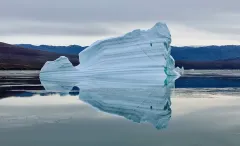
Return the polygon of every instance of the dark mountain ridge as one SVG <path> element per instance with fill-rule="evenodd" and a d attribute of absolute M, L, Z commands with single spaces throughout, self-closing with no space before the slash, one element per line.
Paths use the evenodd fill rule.
<path fill-rule="evenodd" d="M 43 66 L 46 61 L 54 60 L 61 56 L 65 56 L 69 58 L 73 65 L 77 65 L 79 62 L 78 56 L 79 52 L 80 52 L 86 48 L 81 46 L 76 45 L 64 46 L 52 46 L 44 45 L 36 46 L 28 44 L 12 45 L 4 43 L 0 43 L 0 70 L 23 69 L 28 69 L 32 70 L 34 69 L 39 70 Z M 224 46 L 213 46 L 193 47 L 189 46 L 183 47 L 178 47 L 172 46 L 172 50 L 171 54 L 176 62 L 176 66 L 182 67 L 182 66 L 186 69 L 240 69 L 240 45 L 236 46 L 232 45 L 228 45 Z"/>
<path fill-rule="evenodd" d="M 194 61 L 201 61 L 199 62 L 207 61 L 211 61 L 224 60 L 238 58 L 240 57 L 240 45 L 228 45 L 224 46 L 211 46 L 193 47 L 188 46 L 184 47 L 177 47 L 173 46 L 172 49 L 172 56 L 173 56 L 175 60 Z"/>
<path fill-rule="evenodd" d="M 172 46 L 172 51 L 171 53 L 175 60 L 194 61 L 209 61 L 226 60 L 236 58 L 240 58 L 240 45 L 234 45 L 216 46 L 212 45 L 214 46 L 204 46 L 198 47 L 184 46 L 182 47 Z M 29 44 L 20 44 L 16 46 L 20 46 L 26 48 L 40 50 L 51 52 L 67 54 L 78 54 L 88 46 L 81 47 L 83 46 L 76 45 L 64 46 L 53 46 L 43 45 L 37 46 Z"/>
<path fill-rule="evenodd" d="M 186 69 L 240 69 L 240 45 L 234 45 L 216 46 L 212 45 L 214 46 L 204 46 L 198 47 L 188 46 L 180 47 L 172 46 L 172 50 L 171 54 L 175 60 L 176 62 L 176 66 L 184 67 Z M 52 46 L 42 45 L 38 46 L 22 44 L 17 46 L 21 46 L 38 50 L 42 50 L 51 52 L 69 54 L 75 55 L 78 54 L 87 47 L 85 47 L 80 46 L 76 45 L 68 46 Z"/>
<path fill-rule="evenodd" d="M 18 44 L 15 46 L 18 46 L 30 49 L 45 51 L 58 53 L 63 54 L 70 54 L 74 55 L 78 54 L 87 47 L 84 47 L 77 45 L 62 46 L 58 46 L 44 45 L 39 45 L 39 46 L 28 44 Z"/>

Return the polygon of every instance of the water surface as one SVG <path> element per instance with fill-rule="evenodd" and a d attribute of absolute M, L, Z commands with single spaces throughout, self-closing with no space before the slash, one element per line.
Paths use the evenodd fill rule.
<path fill-rule="evenodd" d="M 106 146 L 110 145 L 123 146 L 121 145 L 154 146 L 162 145 L 171 146 L 199 146 L 203 145 L 220 146 L 240 146 L 240 79 L 237 71 L 230 72 L 196 71 L 189 71 L 182 77 L 170 84 L 162 86 L 155 85 L 151 86 L 120 88 L 105 88 L 101 87 L 97 88 L 80 89 L 76 87 L 72 87 L 70 94 L 66 93 L 70 85 L 51 86 L 52 89 L 46 91 L 38 79 L 37 72 L 29 72 L 25 75 L 17 72 L 8 75 L 1 73 L 2 77 L 0 84 L 1 97 L 0 104 L 0 137 L 1 145 L 5 146 L 29 146 L 56 145 L 61 146 L 70 145 L 72 146 L 77 145 L 92 146 L 101 145 Z"/>

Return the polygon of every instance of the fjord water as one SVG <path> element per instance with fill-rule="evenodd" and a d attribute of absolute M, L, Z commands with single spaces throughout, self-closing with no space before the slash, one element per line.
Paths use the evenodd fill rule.
<path fill-rule="evenodd" d="M 200 145 L 223 146 L 236 146 L 240 145 L 240 83 L 239 71 L 186 71 L 184 75 L 176 80 L 164 85 L 153 84 L 150 82 L 147 84 L 134 84 L 130 86 L 124 86 L 111 84 L 111 86 L 104 85 L 91 88 L 79 88 L 69 83 L 41 83 L 38 78 L 38 72 L 16 72 L 1 72 L 2 80 L 1 78 L 0 123 L 0 137 L 1 145 L 11 146 L 18 145 L 29 146 L 56 145 L 60 146 L 71 145 L 77 145 L 92 146 L 99 145 L 110 146 L 114 145 L 119 146 L 123 145 L 154 146 L 160 145 L 173 146 L 177 145 L 192 146 Z"/>

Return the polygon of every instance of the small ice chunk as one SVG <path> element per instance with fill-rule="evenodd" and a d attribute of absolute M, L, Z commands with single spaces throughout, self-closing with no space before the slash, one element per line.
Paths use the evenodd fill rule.
<path fill-rule="evenodd" d="M 176 70 L 175 68 L 176 72 L 177 72 L 181 75 L 185 74 L 184 73 L 184 67 L 181 68 L 177 67 L 176 66 Z"/>

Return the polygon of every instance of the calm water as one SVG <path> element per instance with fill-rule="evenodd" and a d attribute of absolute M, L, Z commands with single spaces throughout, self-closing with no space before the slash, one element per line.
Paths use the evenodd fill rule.
<path fill-rule="evenodd" d="M 240 146 L 240 71 L 187 71 L 185 75 L 168 85 L 130 86 L 125 87 L 114 85 L 110 87 L 99 87 L 80 89 L 68 83 L 41 83 L 38 78 L 38 71 L 27 72 L 14 71 L 10 72 L 0 72 L 0 136 L 1 146 L 61 146 L 97 146 L 157 146 L 161 145 L 166 146 Z"/>

